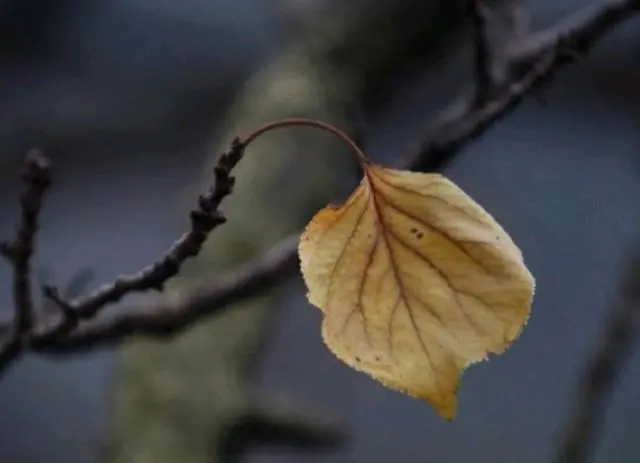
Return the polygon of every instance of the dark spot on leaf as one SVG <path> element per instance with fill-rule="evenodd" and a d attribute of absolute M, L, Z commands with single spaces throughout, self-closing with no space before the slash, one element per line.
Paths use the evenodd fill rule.
<path fill-rule="evenodd" d="M 421 232 L 416 235 L 418 239 L 422 239 L 423 237 L 423 233 Z"/>
<path fill-rule="evenodd" d="M 355 357 L 356 362 L 361 362 L 361 361 L 360 357 L 355 356 L 357 357 Z"/>
<path fill-rule="evenodd" d="M 410 231 L 410 233 L 415 234 L 417 233 L 417 229 L 415 228 L 411 228 Z"/>

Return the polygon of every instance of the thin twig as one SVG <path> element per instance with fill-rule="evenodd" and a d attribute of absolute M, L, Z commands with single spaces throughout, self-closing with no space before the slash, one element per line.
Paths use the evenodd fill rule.
<path fill-rule="evenodd" d="M 12 336 L 18 340 L 29 333 L 32 327 L 34 314 L 34 307 L 32 299 L 31 276 L 31 260 L 34 250 L 34 243 L 38 228 L 38 219 L 41 211 L 44 195 L 51 182 L 50 162 L 38 151 L 32 151 L 27 154 L 22 175 L 22 180 L 25 185 L 25 191 L 20 195 L 21 217 L 14 240 L 10 242 L 5 242 L 0 245 L 1 254 L 10 262 L 13 272 L 13 291 L 14 319 Z"/>
<path fill-rule="evenodd" d="M 19 357 L 23 350 L 23 346 L 28 343 L 33 325 L 34 309 L 31 294 L 31 269 L 30 263 L 34 248 L 34 241 L 38 228 L 38 219 L 41 209 L 44 195 L 51 182 L 50 162 L 37 151 L 31 151 L 26 157 L 22 179 L 26 187 L 20 198 L 21 210 L 21 218 L 14 241 L 0 243 L 0 254 L 10 262 L 13 270 L 13 290 L 14 316 L 12 323 L 2 330 L 3 339 L 0 350 L 0 372 L 4 365 L 8 365 Z"/>
<path fill-rule="evenodd" d="M 109 304 L 117 302 L 126 294 L 151 290 L 162 291 L 165 282 L 178 273 L 183 263 L 189 258 L 197 256 L 211 231 L 226 221 L 218 209 L 222 200 L 232 192 L 235 180 L 230 173 L 240 160 L 244 151 L 244 146 L 236 139 L 229 148 L 219 159 L 214 169 L 215 183 L 208 193 L 199 197 L 197 208 L 190 212 L 191 229 L 173 244 L 161 259 L 132 275 L 120 276 L 114 281 L 104 285 L 86 297 L 69 302 L 61 302 L 54 287 L 45 287 L 45 295 L 57 303 L 66 315 L 57 327 L 44 333 L 39 333 L 36 339 L 39 345 L 45 344 L 56 338 L 68 333 L 76 327 L 80 319 L 89 319 L 94 317 L 98 310 Z"/>
<path fill-rule="evenodd" d="M 126 294 L 151 290 L 162 290 L 165 282 L 178 273 L 183 263 L 189 258 L 197 255 L 210 232 L 226 220 L 218 209 L 222 200 L 232 192 L 235 179 L 230 174 L 243 155 L 244 145 L 237 139 L 232 142 L 230 147 L 219 159 L 214 169 L 215 177 L 215 185 L 206 194 L 199 197 L 198 207 L 190 213 L 191 229 L 172 245 L 160 260 L 132 275 L 120 276 L 113 282 L 99 288 L 88 296 L 71 301 L 65 301 L 59 294 L 57 288 L 50 286 L 43 288 L 44 296 L 60 309 L 60 314 L 55 321 L 43 320 L 30 334 L 29 339 L 18 342 L 12 338 L 7 340 L 0 348 L 0 372 L 4 371 L 10 362 L 25 350 L 43 348 L 64 338 L 78 327 L 81 321 L 95 317 L 99 310 L 110 304 L 117 302 Z M 15 253 L 10 246 L 12 259 Z"/>
<path fill-rule="evenodd" d="M 610 318 L 600 343 L 588 361 L 579 384 L 577 397 L 573 413 L 570 417 L 563 440 L 556 459 L 557 463 L 582 463 L 586 461 L 595 442 L 595 435 L 614 385 L 631 353 L 640 332 L 640 245 L 633 250 L 622 274 L 618 291 L 609 312 Z"/>
<path fill-rule="evenodd" d="M 89 288 L 90 283 L 94 280 L 94 273 L 92 269 L 86 267 L 80 269 L 72 275 L 68 282 L 64 286 L 61 291 L 62 298 L 67 299 L 73 299 L 78 297 Z M 58 316 L 60 311 L 59 305 L 50 299 L 44 299 L 41 307 L 39 307 L 37 316 L 49 316 L 53 315 Z M 45 268 L 40 268 L 37 272 L 35 286 L 42 288 L 46 287 L 45 282 L 52 282 L 52 275 L 49 269 Z M 13 329 L 13 317 L 0 324 L 0 337 L 5 336 L 9 331 Z"/>
<path fill-rule="evenodd" d="M 167 303 L 150 307 L 129 308 L 111 320 L 98 320 L 77 334 L 70 335 L 66 341 L 59 342 L 46 348 L 47 351 L 67 352 L 71 350 L 113 342 L 131 334 L 161 335 L 168 331 L 172 334 L 198 318 L 211 315 L 224 310 L 229 303 L 256 294 L 246 288 L 263 290 L 281 281 L 281 277 L 291 275 L 296 268 L 297 258 L 297 235 L 295 240 L 289 238 L 280 243 L 271 251 L 241 269 L 239 273 L 244 277 L 237 282 L 238 277 L 232 273 L 224 283 L 210 285 L 202 292 L 193 297 L 186 297 L 177 304 Z M 460 120 L 460 127 L 468 130 L 457 132 L 460 138 L 460 145 L 453 145 L 448 152 L 449 156 L 465 142 L 473 137 L 473 131 L 480 131 L 486 129 L 490 123 L 502 114 L 515 99 L 521 97 L 537 74 L 532 74 L 528 79 L 516 85 L 509 98 L 489 103 L 474 112 L 465 114 Z M 406 163 L 405 168 L 415 168 L 424 161 L 419 155 Z M 278 272 L 273 279 L 272 271 L 284 269 L 289 271 Z M 448 157 L 438 158 L 444 164 Z M 548 66 L 547 61 L 542 61 L 541 65 Z M 171 322 L 179 325 L 172 329 Z"/>

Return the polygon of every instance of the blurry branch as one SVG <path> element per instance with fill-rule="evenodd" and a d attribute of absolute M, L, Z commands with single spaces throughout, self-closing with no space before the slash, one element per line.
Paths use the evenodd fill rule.
<path fill-rule="evenodd" d="M 508 21 L 507 27 L 510 29 L 511 34 L 514 39 L 512 43 L 521 43 L 522 39 L 525 37 L 529 30 L 530 14 L 525 4 L 525 0 L 509 0 L 505 7 Z"/>
<path fill-rule="evenodd" d="M 234 301 L 253 296 L 297 272 L 297 237 L 288 238 L 260 257 L 235 271 L 175 300 L 164 299 L 157 303 L 131 307 L 110 316 L 95 317 L 104 306 L 115 302 L 130 292 L 162 288 L 163 283 L 178 272 L 181 262 L 197 253 L 208 232 L 224 221 L 217 208 L 221 200 L 230 193 L 233 183 L 229 173 L 241 157 L 241 147 L 236 142 L 220 160 L 216 169 L 216 186 L 200 202 L 199 208 L 192 214 L 192 230 L 177 242 L 163 259 L 131 277 L 120 277 L 114 283 L 104 286 L 86 298 L 68 302 L 59 297 L 54 287 L 45 287 L 45 297 L 55 302 L 62 313 L 55 322 L 39 322 L 30 333 L 18 337 L 12 328 L 0 352 L 0 370 L 20 353 L 30 349 L 42 352 L 62 353 L 86 349 L 120 341 L 126 337 L 136 334 L 167 336 L 177 333 L 207 316 L 222 312 Z M 468 142 L 481 136 L 490 126 L 513 110 L 531 90 L 549 80 L 559 69 L 583 55 L 618 24 L 640 10 L 640 0 L 609 0 L 548 30 L 523 37 L 510 50 L 507 80 L 479 101 L 476 95 L 495 84 L 490 70 L 493 55 L 498 57 L 500 50 L 492 50 L 486 35 L 486 19 L 489 12 L 481 1 L 473 1 L 472 10 L 476 16 L 476 61 L 475 91 L 473 97 L 454 104 L 435 118 L 425 142 L 400 167 L 407 169 L 434 171 L 441 170 L 459 153 Z M 514 39 L 523 33 L 520 27 L 514 27 Z"/>
<path fill-rule="evenodd" d="M 495 66 L 493 53 L 495 51 L 491 45 L 488 34 L 490 10 L 484 0 L 469 0 L 469 7 L 470 15 L 473 21 L 473 32 L 475 67 L 475 87 L 474 104 L 476 107 L 481 106 L 489 99 L 493 89 L 496 85 Z"/>
<path fill-rule="evenodd" d="M 559 44 L 568 45 L 575 54 L 584 53 L 590 49 L 595 43 L 621 23 L 636 14 L 640 8 L 640 0 L 601 0 L 572 16 L 547 29 L 530 35 L 527 39 L 512 43 L 508 50 L 509 55 L 514 64 L 522 65 L 535 60 L 543 53 L 557 49 Z"/>
<path fill-rule="evenodd" d="M 640 245 L 636 244 L 621 275 L 619 286 L 609 312 L 610 319 L 599 344 L 586 364 L 579 384 L 573 413 L 569 418 L 564 437 L 556 459 L 557 463 L 581 463 L 587 461 L 595 440 L 598 424 L 603 422 L 602 417 L 607 400 L 612 393 L 613 387 L 631 353 L 640 331 Z"/>
<path fill-rule="evenodd" d="M 422 143 L 417 153 L 412 155 L 412 159 L 417 162 L 412 167 L 419 170 L 428 171 L 442 170 L 468 142 L 480 136 L 491 126 L 518 106 L 526 94 L 549 81 L 561 69 L 568 64 L 576 61 L 586 53 L 617 26 L 640 12 L 640 0 L 601 0 L 597 6 L 591 6 L 547 30 L 526 35 L 509 46 L 507 67 L 510 76 L 502 89 L 482 105 L 477 106 L 467 99 L 455 102 L 436 117 L 428 130 L 426 141 Z M 513 21 L 515 35 L 522 34 L 521 25 L 523 12 L 519 11 L 520 18 Z"/>

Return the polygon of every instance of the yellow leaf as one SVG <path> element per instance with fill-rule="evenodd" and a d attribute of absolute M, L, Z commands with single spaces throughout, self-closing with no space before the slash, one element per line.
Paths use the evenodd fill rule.
<path fill-rule="evenodd" d="M 357 370 L 365 372 L 389 387 L 428 401 L 444 419 L 453 419 L 457 411 L 457 391 L 461 374 L 468 365 L 486 358 L 487 353 L 501 353 L 516 340 L 528 319 L 534 290 L 534 279 L 524 264 L 521 252 L 497 222 L 459 188 L 441 175 L 387 169 L 364 160 L 364 179 L 342 207 L 329 206 L 316 214 L 301 237 L 299 255 L 310 302 L 323 312 L 322 337 L 329 349 L 342 361 Z"/>

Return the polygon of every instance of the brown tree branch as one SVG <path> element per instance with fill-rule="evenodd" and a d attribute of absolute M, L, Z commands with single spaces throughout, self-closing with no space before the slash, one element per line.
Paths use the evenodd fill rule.
<path fill-rule="evenodd" d="M 230 302 L 255 295 L 257 290 L 263 290 L 280 282 L 282 277 L 292 275 L 297 271 L 297 239 L 299 234 L 276 245 L 273 250 L 241 268 L 236 275 L 234 271 L 220 282 L 211 284 L 199 292 L 189 295 L 177 302 L 166 302 L 151 306 L 132 307 L 108 320 L 97 320 L 67 338 L 40 348 L 48 352 L 66 352 L 113 343 L 133 334 L 162 336 L 174 334 L 202 317 L 210 316 L 226 309 Z M 547 69 L 549 64 L 548 60 L 543 60 L 526 76 L 519 82 L 514 83 L 511 88 L 511 93 L 499 100 L 488 102 L 476 110 L 462 114 L 451 124 L 457 128 L 456 137 L 449 137 L 448 142 L 447 156 L 435 158 L 441 165 L 432 164 L 433 170 L 438 170 L 467 142 L 487 128 L 492 122 L 503 114 L 523 96 L 543 70 Z M 404 168 L 414 169 L 422 165 L 424 153 L 432 155 L 434 151 L 425 151 L 406 161 Z"/>
<path fill-rule="evenodd" d="M 68 303 L 57 301 L 60 308 L 68 314 L 52 329 L 46 324 L 37 327 L 31 347 L 43 352 L 66 353 L 115 342 L 135 334 L 162 336 L 171 335 L 193 324 L 202 318 L 225 310 L 233 301 L 252 296 L 278 283 L 283 277 L 295 274 L 297 259 L 296 237 L 285 240 L 265 255 L 178 301 L 132 307 L 108 317 L 95 318 L 96 312 L 107 303 L 115 302 L 137 286 L 125 278 L 111 287 L 105 287 L 87 298 Z M 639 11 L 639 0 L 616 1 L 608 0 L 602 2 L 595 12 L 589 15 L 581 13 L 561 27 L 555 27 L 546 33 L 545 46 L 537 48 L 537 54 L 530 52 L 536 47 L 521 45 L 519 50 L 527 50 L 527 65 L 502 90 L 479 106 L 467 103 L 454 105 L 437 117 L 427 141 L 401 164 L 402 168 L 431 171 L 442 170 L 470 141 L 479 137 L 494 123 L 514 109 L 530 91 L 548 80 L 562 67 L 578 58 L 577 51 L 582 55 L 617 25 Z M 522 66 L 522 55 L 514 54 L 510 66 Z M 146 289 L 160 286 L 153 278 Z M 49 290 L 49 297 L 56 299 L 56 293 Z M 532 36 L 531 40 L 539 41 L 539 33 Z M 144 271 L 154 274 L 153 266 Z M 2 363 L 3 348 L 0 352 L 0 367 Z M 65 331 L 61 329 L 60 323 L 66 323 Z M 530 39 L 524 38 L 522 43 L 526 44 Z M 73 324 L 68 320 L 75 317 Z"/>
<path fill-rule="evenodd" d="M 45 286 L 43 290 L 45 298 L 54 303 L 61 311 L 55 320 L 45 319 L 18 336 L 19 317 L 11 321 L 13 329 L 6 330 L 10 333 L 0 347 L 0 374 L 24 351 L 42 349 L 63 339 L 76 329 L 81 321 L 95 317 L 101 309 L 120 300 L 126 294 L 151 290 L 161 291 L 166 281 L 178 273 L 183 263 L 189 258 L 197 255 L 210 232 L 226 220 L 219 209 L 221 201 L 232 192 L 235 179 L 230 174 L 244 154 L 244 146 L 237 138 L 220 157 L 214 169 L 215 184 L 206 194 L 199 197 L 197 208 L 190 212 L 191 229 L 173 244 L 161 259 L 132 275 L 120 276 L 110 283 L 104 285 L 85 297 L 70 301 L 63 300 L 54 286 Z M 26 280 L 28 284 L 28 264 L 15 264 L 23 259 L 28 261 L 31 252 L 37 214 L 40 208 L 44 185 L 48 184 L 48 163 L 41 157 L 28 156 L 26 161 L 27 169 L 40 174 L 24 177 L 30 188 L 23 198 L 23 219 L 26 225 L 21 226 L 17 242 L 28 250 L 21 250 L 15 245 L 4 246 L 5 252 L 12 260 L 16 273 L 27 272 Z M 33 308 L 29 293 L 27 299 L 22 294 L 16 304 L 19 312 Z M 15 286 L 22 292 L 25 283 L 21 282 Z"/>
<path fill-rule="evenodd" d="M 172 334 L 177 330 L 192 323 L 198 318 L 211 315 L 225 309 L 229 302 L 254 295 L 256 289 L 261 290 L 278 282 L 280 278 L 271 278 L 271 271 L 279 277 L 293 274 L 295 270 L 293 263 L 297 261 L 297 245 L 295 240 L 287 239 L 271 252 L 242 268 L 238 274 L 243 276 L 236 282 L 237 275 L 233 273 L 219 283 L 199 292 L 193 297 L 186 297 L 178 303 L 131 308 L 110 320 L 97 320 L 66 340 L 63 344 L 47 347 L 47 351 L 67 352 L 113 342 L 133 333 L 152 335 Z M 512 82 L 494 98 L 477 107 L 472 106 L 460 107 L 439 117 L 429 141 L 403 163 L 403 168 L 432 171 L 442 170 L 468 142 L 484 133 L 490 126 L 517 106 L 528 91 L 552 77 L 563 65 L 576 59 L 575 54 L 570 52 L 565 41 L 566 34 L 558 33 L 554 47 L 544 49 L 521 78 Z M 582 24 L 580 28 L 573 27 L 574 32 L 579 30 L 582 37 L 596 37 L 588 42 L 592 44 L 610 30 L 599 27 L 601 20 L 598 15 L 591 15 L 590 22 Z M 609 15 L 608 6 L 603 8 L 603 15 Z M 176 329 L 170 328 L 170 319 L 177 325 Z M 631 8 L 627 14 L 637 11 Z M 618 22 L 626 18 L 619 16 Z"/>
<path fill-rule="evenodd" d="M 296 270 L 294 263 L 297 262 L 297 245 L 295 239 L 289 238 L 275 247 L 273 251 L 245 266 L 237 273 L 243 277 L 237 282 L 233 279 L 238 277 L 233 273 L 224 278 L 222 283 L 212 285 L 197 294 L 195 298 L 187 297 L 177 303 L 129 308 L 122 313 L 122 322 L 117 315 L 111 320 L 98 320 L 88 325 L 76 335 L 71 335 L 63 344 L 47 347 L 48 352 L 67 352 L 113 342 L 135 333 L 157 336 L 176 333 L 174 329 L 166 325 L 170 319 L 177 325 L 176 330 L 192 323 L 198 318 L 212 315 L 226 309 L 228 302 L 255 295 L 256 288 L 260 290 L 279 282 L 280 278 L 272 278 L 271 271 L 279 277 L 292 275 Z M 552 77 L 561 66 L 575 59 L 575 54 L 568 52 L 562 35 L 554 48 L 542 52 L 520 79 L 513 81 L 493 99 L 487 101 L 479 107 L 459 106 L 440 117 L 430 141 L 410 157 L 404 160 L 400 167 L 417 170 L 438 171 L 443 169 L 462 149 L 469 142 L 484 133 L 490 126 L 517 106 L 531 89 Z M 583 24 L 583 30 L 590 31 L 590 24 Z"/>
<path fill-rule="evenodd" d="M 594 444 L 598 425 L 604 412 L 607 400 L 612 393 L 613 387 L 630 355 L 640 332 L 640 245 L 636 245 L 622 273 L 618 290 L 609 312 L 610 319 L 599 344 L 585 366 L 579 385 L 573 413 L 570 415 L 563 440 L 556 459 L 557 463 L 581 463 L 587 461 L 591 449 Z"/>

